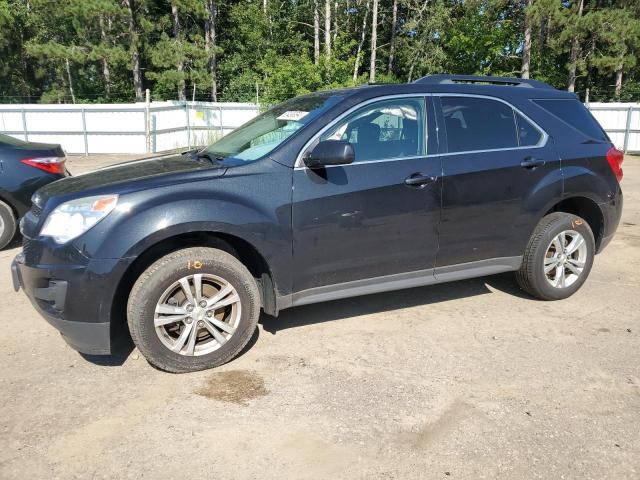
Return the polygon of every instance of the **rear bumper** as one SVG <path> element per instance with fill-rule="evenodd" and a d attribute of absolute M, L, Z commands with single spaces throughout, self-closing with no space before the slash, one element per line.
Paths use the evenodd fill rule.
<path fill-rule="evenodd" d="M 120 275 L 129 263 L 122 260 L 89 260 L 86 265 L 44 265 L 32 266 L 25 264 L 23 255 L 19 254 L 14 260 L 11 266 L 13 284 L 16 291 L 22 288 L 34 307 L 42 317 L 59 331 L 70 346 L 80 352 L 87 354 L 111 354 L 111 306 Z"/>
<path fill-rule="evenodd" d="M 596 246 L 596 253 L 600 253 L 612 240 L 618 227 L 621 218 L 623 205 L 623 196 L 620 190 L 615 198 L 607 202 L 599 204 L 600 209 L 603 215 L 604 224 L 603 227 L 603 234 L 600 240 Z"/>

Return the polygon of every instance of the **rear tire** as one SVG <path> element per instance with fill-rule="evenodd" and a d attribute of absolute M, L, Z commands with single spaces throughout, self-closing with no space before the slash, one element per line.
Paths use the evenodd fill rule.
<path fill-rule="evenodd" d="M 516 278 L 521 288 L 533 296 L 543 300 L 557 300 L 567 298 L 576 292 L 585 283 L 593 264 L 595 249 L 595 243 L 593 233 L 587 222 L 578 216 L 562 212 L 555 212 L 546 216 L 540 221 L 533 234 L 525 251 L 520 269 L 516 274 Z"/>
<path fill-rule="evenodd" d="M 17 229 L 17 221 L 13 211 L 10 206 L 0 200 L 0 249 L 2 249 L 8 245 L 14 237 Z"/>
<path fill-rule="evenodd" d="M 256 328 L 260 312 L 260 295 L 255 280 L 247 269 L 238 259 L 226 252 L 214 248 L 194 247 L 173 252 L 158 260 L 142 273 L 132 288 L 127 305 L 128 326 L 134 343 L 150 364 L 162 370 L 175 373 L 191 372 L 216 367 L 233 359 L 247 344 Z"/>

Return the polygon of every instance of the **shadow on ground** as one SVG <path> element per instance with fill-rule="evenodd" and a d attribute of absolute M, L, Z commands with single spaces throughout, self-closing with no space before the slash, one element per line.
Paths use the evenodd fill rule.
<path fill-rule="evenodd" d="M 120 366 L 124 364 L 135 348 L 135 346 L 128 333 L 120 335 L 112 341 L 112 355 L 93 355 L 81 353 L 80 354 L 84 359 L 98 366 Z"/>
<path fill-rule="evenodd" d="M 79 353 L 85 360 L 98 366 L 113 367 L 122 366 L 134 350 L 135 346 L 127 330 L 127 334 L 122 334 L 112 341 L 112 355 L 94 355 Z M 259 328 L 255 330 L 247 344 L 234 359 L 242 356 L 252 348 L 259 338 Z"/>
<path fill-rule="evenodd" d="M 479 295 L 491 294 L 493 289 L 528 300 L 534 300 L 519 288 L 512 272 L 487 277 L 369 295 L 297 307 L 285 310 L 277 318 L 262 313 L 260 321 L 265 331 L 275 335 L 278 331 L 326 322 L 336 321 L 352 317 L 393 311 L 417 306 L 421 306 Z M 127 332 L 113 340 L 113 353 L 109 355 L 97 355 L 79 354 L 86 360 L 98 366 L 122 366 L 136 347 Z M 247 345 L 243 348 L 238 357 L 249 351 L 259 338 L 259 329 L 256 329 Z"/>
<path fill-rule="evenodd" d="M 417 306 L 426 305 L 473 296 L 493 293 L 489 287 L 524 299 L 533 300 L 519 288 L 512 273 L 506 273 L 487 277 L 402 290 L 381 293 L 292 308 L 281 312 L 278 318 L 263 314 L 260 321 L 265 331 L 275 335 L 279 331 L 314 324 L 339 320 L 352 317 L 392 311 Z"/>

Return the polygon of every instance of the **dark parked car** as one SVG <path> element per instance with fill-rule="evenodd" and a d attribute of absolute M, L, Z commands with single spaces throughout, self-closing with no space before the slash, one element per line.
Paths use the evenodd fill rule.
<path fill-rule="evenodd" d="M 22 141 L 6 135 L 0 134 L 0 249 L 5 247 L 12 239 L 16 232 L 18 219 L 28 211 L 31 206 L 31 197 L 37 189 L 51 182 L 62 178 L 68 175 L 65 169 L 65 155 L 60 145 L 29 142 Z"/>
<path fill-rule="evenodd" d="M 22 287 L 40 313 L 81 353 L 109 354 L 113 336 L 126 326 L 118 320 L 126 318 L 133 341 L 151 364 L 168 371 L 183 372 L 217 366 L 235 357 L 253 334 L 261 310 L 272 315 L 292 306 L 512 271 L 523 289 L 539 299 L 556 300 L 571 296 L 586 281 L 596 255 L 611 241 L 622 213 L 622 154 L 575 96 L 536 81 L 511 78 L 428 76 L 411 84 L 372 86 L 316 93 L 289 100 L 264 113 L 205 149 L 126 164 L 56 182 L 39 190 L 23 222 L 24 247 L 12 266 L 15 288 Z"/>

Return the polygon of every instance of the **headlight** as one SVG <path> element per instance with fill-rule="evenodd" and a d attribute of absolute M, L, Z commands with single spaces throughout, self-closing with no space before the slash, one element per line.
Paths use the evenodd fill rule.
<path fill-rule="evenodd" d="M 47 218 L 40 232 L 40 236 L 51 236 L 56 243 L 65 243 L 79 236 L 88 230 L 105 217 L 115 208 L 118 199 L 118 195 L 108 195 L 104 196 L 95 196 L 82 198 L 63 203 L 54 209 L 54 210 Z"/>

